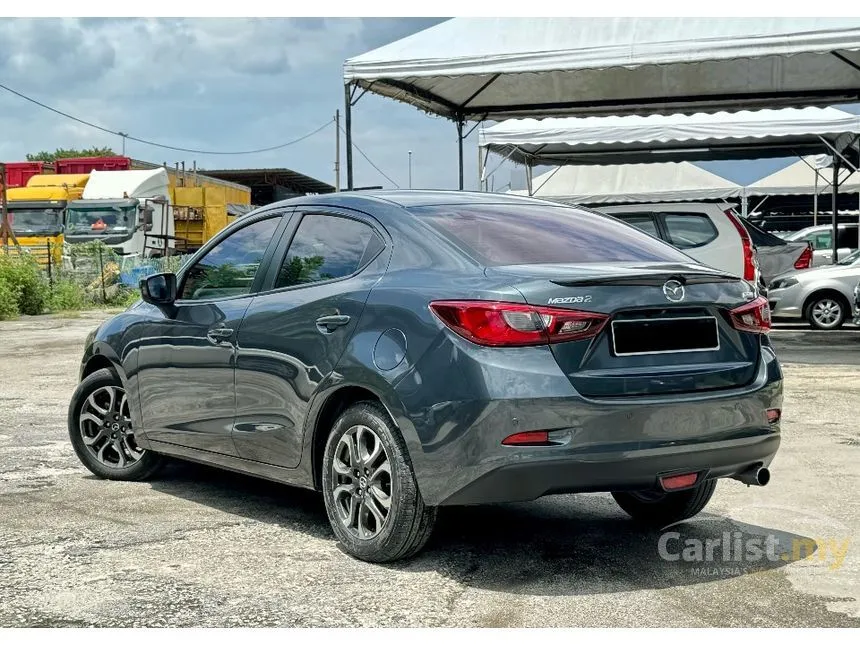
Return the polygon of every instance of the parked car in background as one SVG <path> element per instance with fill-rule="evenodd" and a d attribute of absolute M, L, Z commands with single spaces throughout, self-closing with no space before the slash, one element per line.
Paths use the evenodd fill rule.
<path fill-rule="evenodd" d="M 807 241 L 787 241 L 763 230 L 745 218 L 738 218 L 742 223 L 751 237 L 755 250 L 763 282 L 766 286 L 777 276 L 788 271 L 809 269 L 812 265 L 813 251 L 811 243 Z"/>
<path fill-rule="evenodd" d="M 428 541 L 439 506 L 524 501 L 555 493 L 610 491 L 621 508 L 636 520 L 659 528 L 699 513 L 710 500 L 719 477 L 765 486 L 780 439 L 783 375 L 767 335 L 770 328 L 768 304 L 744 279 L 694 262 L 673 247 L 611 217 L 583 209 L 508 195 L 435 191 L 341 192 L 298 198 L 264 207 L 222 230 L 174 274 L 151 275 L 141 282 L 142 300 L 103 324 L 86 339 L 78 386 L 69 405 L 68 426 L 71 443 L 84 465 L 101 478 L 136 481 L 154 475 L 166 454 L 321 491 L 333 533 L 348 554 L 380 563 L 411 557 Z"/>
<path fill-rule="evenodd" d="M 792 318 L 807 321 L 814 328 L 826 330 L 839 329 L 852 315 L 852 306 L 855 300 L 855 289 L 860 277 L 860 251 L 856 251 L 845 257 L 836 265 L 823 266 L 803 271 L 790 272 L 777 277 L 769 286 L 768 297 L 772 314 L 775 318 Z"/>
<path fill-rule="evenodd" d="M 761 275 L 761 269 L 750 234 L 737 215 L 718 204 L 704 203 L 658 203 L 600 207 L 600 211 L 617 218 L 671 244 L 701 263 L 739 276 L 752 283 L 757 283 L 762 287 L 766 284 Z"/>
<path fill-rule="evenodd" d="M 813 249 L 813 256 L 812 267 L 832 265 L 833 252 L 832 235 L 832 224 L 824 224 L 803 229 L 792 233 L 785 238 L 787 241 L 798 242 L 811 242 Z M 840 260 L 858 249 L 858 224 L 838 224 L 837 251 L 837 259 Z"/>
<path fill-rule="evenodd" d="M 860 280 L 855 287 L 854 292 L 854 302 L 853 323 L 856 325 L 860 325 Z"/>

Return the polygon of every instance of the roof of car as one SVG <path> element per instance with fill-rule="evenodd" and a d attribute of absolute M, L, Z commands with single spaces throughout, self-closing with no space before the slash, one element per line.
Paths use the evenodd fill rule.
<path fill-rule="evenodd" d="M 270 205 L 274 206 L 312 205 L 349 206 L 358 207 L 369 202 L 385 202 L 406 208 L 436 205 L 475 204 L 479 203 L 490 204 L 542 203 L 561 207 L 566 205 L 512 194 L 447 190 L 369 190 L 367 191 L 345 191 L 320 195 L 297 197 Z"/>

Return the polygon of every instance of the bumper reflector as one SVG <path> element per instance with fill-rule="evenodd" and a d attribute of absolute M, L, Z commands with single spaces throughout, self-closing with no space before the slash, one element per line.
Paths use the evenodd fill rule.
<path fill-rule="evenodd" d="M 687 488 L 695 484 L 698 478 L 698 473 L 691 473 L 689 474 L 675 475 L 660 478 L 660 483 L 664 490 L 669 491 Z"/>
<path fill-rule="evenodd" d="M 507 437 L 502 441 L 503 445 L 527 446 L 544 445 L 550 444 L 548 431 L 527 431 L 514 434 Z"/>

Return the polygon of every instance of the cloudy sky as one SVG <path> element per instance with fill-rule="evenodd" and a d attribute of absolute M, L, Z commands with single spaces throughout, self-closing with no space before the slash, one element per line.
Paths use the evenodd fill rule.
<path fill-rule="evenodd" d="M 213 150 L 247 150 L 275 145 L 305 135 L 333 118 L 335 110 L 343 107 L 342 61 L 436 24 L 442 19 L 194 19 L 7 19 L 0 22 L 0 82 L 28 96 L 83 119 L 145 139 L 186 148 Z M 404 104 L 366 94 L 354 110 L 354 142 L 395 182 L 404 188 L 408 183 L 407 152 L 413 150 L 413 187 L 457 187 L 456 136 L 453 123 L 420 112 Z M 119 153 L 122 140 L 47 111 L 0 89 L 0 160 L 22 160 L 26 153 L 65 147 L 111 146 Z M 279 151 L 244 156 L 214 156 L 185 154 L 128 141 L 126 152 L 132 157 L 157 162 L 196 161 L 201 168 L 288 167 L 333 184 L 335 139 L 333 125 L 304 141 Z M 786 164 L 782 161 L 715 165 L 708 167 L 736 181 L 751 181 Z M 357 153 L 355 157 L 355 184 L 393 186 Z M 466 142 L 466 188 L 477 188 L 476 135 Z M 507 167 L 496 176 L 496 189 L 513 178 Z"/>

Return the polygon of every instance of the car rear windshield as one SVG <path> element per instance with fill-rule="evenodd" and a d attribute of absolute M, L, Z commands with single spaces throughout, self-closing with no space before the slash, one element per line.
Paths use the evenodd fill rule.
<path fill-rule="evenodd" d="M 485 266 L 533 264 L 626 262 L 694 262 L 691 258 L 665 243 L 613 218 L 575 208 L 549 205 L 455 205 L 414 207 L 409 210 Z"/>

